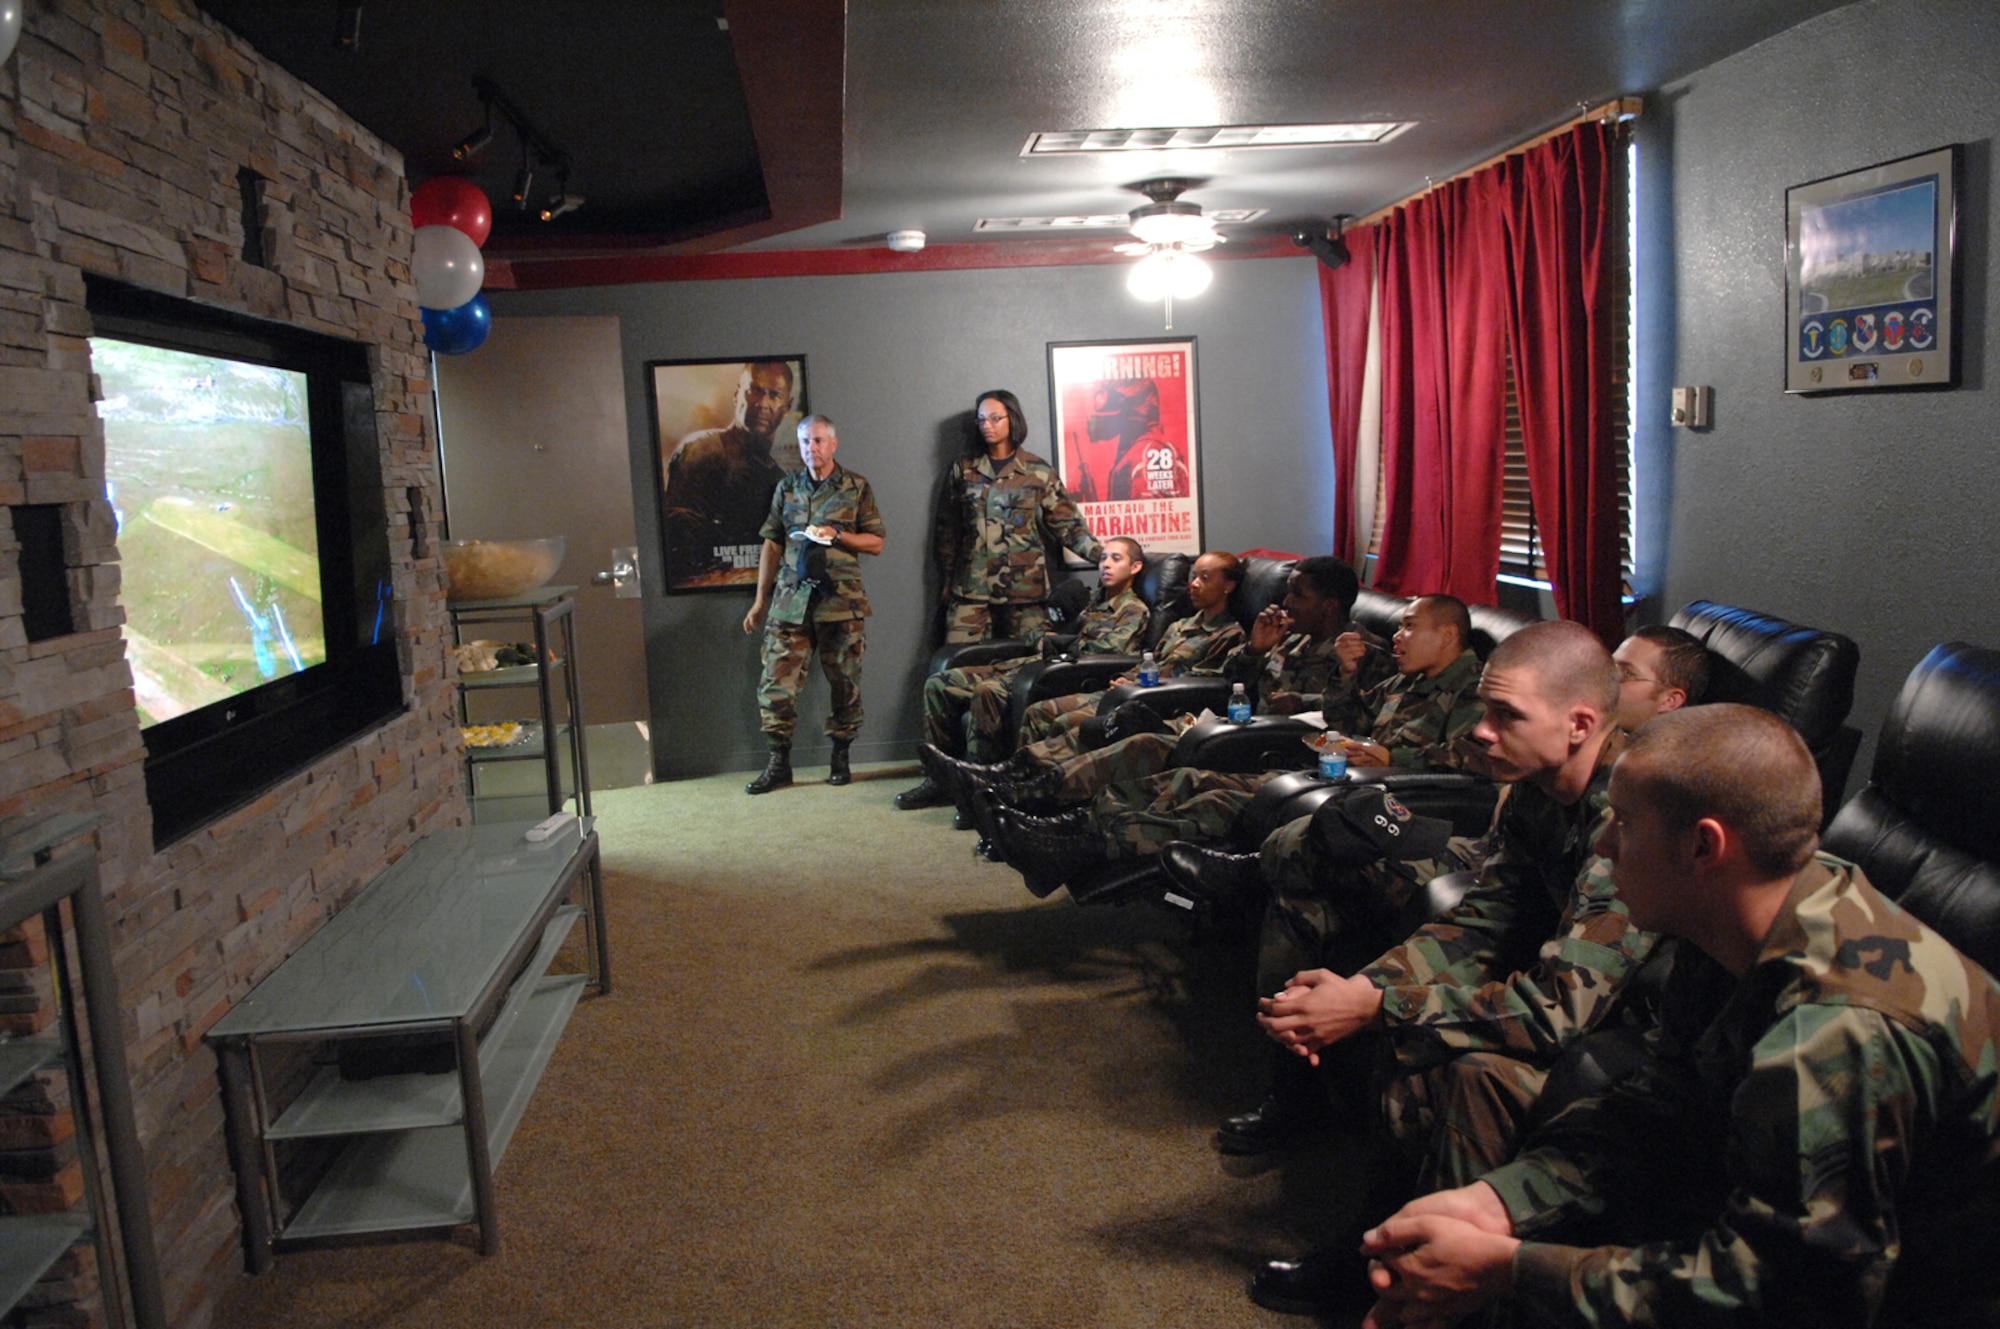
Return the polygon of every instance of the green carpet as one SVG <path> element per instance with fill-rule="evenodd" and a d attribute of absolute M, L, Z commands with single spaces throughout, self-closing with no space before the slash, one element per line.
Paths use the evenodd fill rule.
<path fill-rule="evenodd" d="M 1116 1326 L 1300 1324 L 1251 1306 L 1242 1288 L 1255 1261 L 1309 1244 L 1343 1190 L 1336 1156 L 1249 1166 L 1217 1156 L 1208 1142 L 1216 1117 L 1255 1101 L 1267 1047 L 1248 1019 L 1251 978 L 1247 947 L 1193 943 L 1184 920 L 1152 907 L 1080 910 L 1063 896 L 1037 903 L 1010 869 L 975 860 L 949 809 L 899 813 L 890 800 L 915 774 L 878 766 L 845 790 L 812 783 L 750 799 L 741 774 L 606 792 L 596 802 L 607 870 L 615 991 L 582 1002 L 498 1174 L 502 1251 L 481 1258 L 471 1236 L 284 1254 L 273 1272 L 230 1289 L 218 1322 L 232 1326 L 742 1326 L 843 1325 Z"/>

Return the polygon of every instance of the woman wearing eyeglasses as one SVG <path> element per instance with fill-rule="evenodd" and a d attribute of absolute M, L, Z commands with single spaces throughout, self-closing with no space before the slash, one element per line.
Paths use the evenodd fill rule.
<path fill-rule="evenodd" d="M 947 474 L 933 544 L 944 579 L 947 644 L 960 644 L 1001 637 L 1035 640 L 1048 626 L 1048 546 L 1058 543 L 1095 564 L 1103 550 L 1049 463 L 1021 446 L 1028 433 L 1020 402 L 1010 390 L 990 390 L 977 399 L 973 418 L 981 448 L 955 461 Z"/>

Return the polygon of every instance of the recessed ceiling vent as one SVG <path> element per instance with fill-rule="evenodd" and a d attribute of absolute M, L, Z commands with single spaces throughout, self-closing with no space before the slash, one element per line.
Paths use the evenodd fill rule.
<path fill-rule="evenodd" d="M 1032 217 L 981 218 L 975 224 L 974 231 L 1022 233 L 1088 229 L 1127 230 L 1132 224 L 1130 213 Z M 1242 224 L 1262 218 L 1269 210 L 1264 208 L 1226 208 L 1209 210 L 1205 215 L 1217 224 Z"/>
<path fill-rule="evenodd" d="M 1388 142 L 1413 126 L 1417 122 L 1389 121 L 1322 124 L 1254 125 L 1163 128 L 1087 129 L 1031 133 L 1019 155 L 1026 157 L 1073 154 L 1241 148 L 1289 148 L 1366 145 Z"/>

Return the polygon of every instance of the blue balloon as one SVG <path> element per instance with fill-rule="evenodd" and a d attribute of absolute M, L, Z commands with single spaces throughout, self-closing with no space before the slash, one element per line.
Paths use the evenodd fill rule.
<path fill-rule="evenodd" d="M 476 294 L 470 301 L 454 308 L 443 310 L 421 308 L 421 314 L 425 330 L 424 341 L 429 348 L 440 354 L 458 355 L 474 351 L 484 344 L 491 330 L 491 312 L 484 294 Z"/>

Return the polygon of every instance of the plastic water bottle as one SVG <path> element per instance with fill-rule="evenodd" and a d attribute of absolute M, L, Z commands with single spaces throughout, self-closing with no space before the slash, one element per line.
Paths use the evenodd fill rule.
<path fill-rule="evenodd" d="M 1230 722 L 1239 725 L 1249 723 L 1252 717 L 1252 704 L 1246 693 L 1245 685 L 1239 682 L 1233 685 L 1232 693 L 1228 701 L 1227 714 Z"/>
<path fill-rule="evenodd" d="M 1143 687 L 1154 687 L 1160 682 L 1159 666 L 1152 652 L 1148 651 L 1142 654 L 1138 670 L 1138 682 Z"/>
<path fill-rule="evenodd" d="M 1319 752 L 1318 773 L 1321 778 L 1330 779 L 1343 779 L 1347 776 L 1348 762 L 1345 746 L 1340 742 L 1340 736 L 1329 731 L 1328 737 L 1331 741 Z"/>

